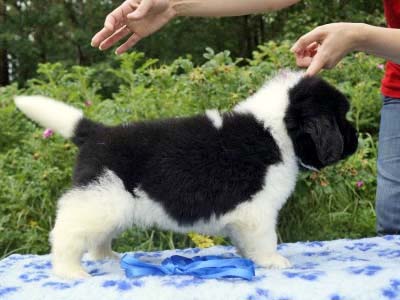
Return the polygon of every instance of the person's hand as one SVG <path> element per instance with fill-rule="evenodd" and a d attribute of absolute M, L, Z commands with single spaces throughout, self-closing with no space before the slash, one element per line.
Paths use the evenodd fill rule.
<path fill-rule="evenodd" d="M 307 67 L 306 75 L 311 76 L 316 74 L 323 68 L 328 69 L 332 68 L 346 55 L 350 52 L 357 49 L 357 45 L 359 34 L 360 24 L 352 23 L 333 23 L 318 27 L 298 39 L 291 49 L 294 53 L 296 58 L 296 64 L 300 67 Z"/>
<path fill-rule="evenodd" d="M 92 39 L 91 45 L 94 47 L 99 47 L 100 50 L 106 50 L 128 35 L 131 35 L 122 45 L 117 48 L 116 54 L 120 54 L 126 51 L 133 46 L 143 38 L 153 33 L 158 30 L 172 19 L 176 15 L 168 0 L 126 0 L 117 8 L 108 15 L 105 20 L 104 26 Z"/>

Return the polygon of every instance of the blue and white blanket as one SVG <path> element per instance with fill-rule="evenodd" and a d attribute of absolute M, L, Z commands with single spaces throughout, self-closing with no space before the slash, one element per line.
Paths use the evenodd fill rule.
<path fill-rule="evenodd" d="M 59 279 L 51 274 L 51 265 L 48 255 L 41 256 L 33 255 L 12 255 L 0 261 L 0 299 L 14 300 L 60 300 L 64 299 L 77 300 L 84 299 L 153 300 L 190 300 L 194 299 L 205 300 L 232 300 L 236 299 L 247 300 L 265 299 L 284 300 L 315 300 L 324 299 L 329 300 L 400 299 L 400 236 L 386 236 L 356 240 L 340 240 L 324 242 L 289 243 L 279 245 L 279 252 L 290 260 L 294 267 L 283 270 L 269 270 L 257 267 L 255 278 L 251 281 L 236 279 L 201 279 L 190 276 L 151 276 L 132 279 L 126 278 L 118 262 L 108 261 L 93 262 L 85 259 L 84 265 L 94 277 L 84 280 L 68 281 Z M 198 249 L 174 250 L 158 252 L 136 252 L 135 256 L 144 260 L 156 263 L 169 256 L 176 254 L 189 257 L 207 255 L 235 254 L 235 248 L 218 246 L 206 249 Z"/>

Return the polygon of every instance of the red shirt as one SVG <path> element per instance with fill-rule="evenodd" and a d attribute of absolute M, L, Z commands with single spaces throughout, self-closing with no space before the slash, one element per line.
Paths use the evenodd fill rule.
<path fill-rule="evenodd" d="M 385 75 L 382 81 L 381 89 L 382 95 L 395 98 L 400 98 L 400 65 L 390 61 L 386 62 L 386 68 Z M 384 0 L 384 9 L 385 15 L 387 22 L 388 28 L 400 28 L 400 0 Z"/>

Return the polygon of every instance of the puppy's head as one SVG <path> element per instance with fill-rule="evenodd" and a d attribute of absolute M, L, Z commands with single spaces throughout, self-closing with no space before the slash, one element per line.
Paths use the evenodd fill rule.
<path fill-rule="evenodd" d="M 322 79 L 317 77 L 304 77 L 294 86 L 289 91 L 289 105 L 286 112 L 285 121 L 289 134 L 293 142 L 296 154 L 302 165 L 318 169 L 334 163 L 352 154 L 356 151 L 358 143 L 357 134 L 354 128 L 346 119 L 346 114 L 349 109 L 349 104 L 347 99 L 342 93 Z"/>

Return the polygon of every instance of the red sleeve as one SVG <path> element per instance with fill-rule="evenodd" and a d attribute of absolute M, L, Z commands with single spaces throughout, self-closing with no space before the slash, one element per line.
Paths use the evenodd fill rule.
<path fill-rule="evenodd" d="M 392 62 L 388 61 L 386 65 L 385 71 L 385 75 L 382 81 L 381 90 L 383 95 L 395 98 L 400 98 L 400 65 Z M 389 28 L 400 28 L 400 0 L 384 0 L 384 9 L 386 21 Z"/>

